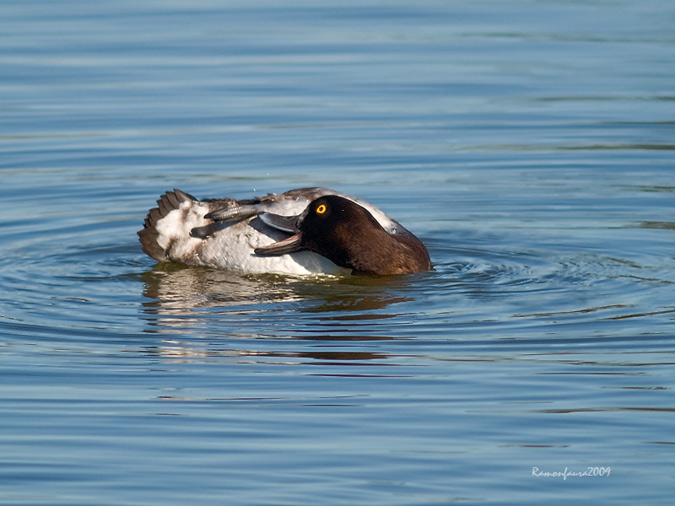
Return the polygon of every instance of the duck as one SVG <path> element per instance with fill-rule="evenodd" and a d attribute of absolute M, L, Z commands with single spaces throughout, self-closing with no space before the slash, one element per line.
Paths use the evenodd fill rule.
<path fill-rule="evenodd" d="M 169 262 L 231 270 L 248 274 L 324 275 L 392 275 L 422 273 L 433 269 L 429 253 L 423 242 L 399 223 L 366 201 L 323 187 L 293 189 L 279 194 L 273 193 L 244 200 L 221 198 L 200 200 L 179 189 L 165 192 L 157 202 L 157 207 L 150 209 L 138 234 L 143 252 L 159 262 Z"/>

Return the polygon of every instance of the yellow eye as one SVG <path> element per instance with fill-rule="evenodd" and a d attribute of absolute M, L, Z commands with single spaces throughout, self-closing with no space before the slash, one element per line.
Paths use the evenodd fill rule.
<path fill-rule="evenodd" d="M 322 204 L 316 208 L 316 213 L 320 215 L 325 213 L 327 210 L 327 209 L 326 205 Z"/>

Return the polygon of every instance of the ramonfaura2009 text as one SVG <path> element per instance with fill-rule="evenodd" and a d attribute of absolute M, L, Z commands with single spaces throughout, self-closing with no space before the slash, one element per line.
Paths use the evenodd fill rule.
<path fill-rule="evenodd" d="M 609 477 L 611 473 L 611 467 L 604 467 L 588 466 L 584 471 L 570 471 L 567 466 L 563 471 L 541 471 L 539 467 L 533 466 L 532 469 L 532 477 L 542 477 L 563 478 L 564 481 L 569 477 L 579 478 L 586 477 Z"/>

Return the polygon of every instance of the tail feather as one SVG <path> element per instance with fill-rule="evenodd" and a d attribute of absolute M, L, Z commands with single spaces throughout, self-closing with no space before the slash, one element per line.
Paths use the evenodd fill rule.
<path fill-rule="evenodd" d="M 182 203 L 188 201 L 197 201 L 194 197 L 178 189 L 167 192 L 157 201 L 158 207 L 151 209 L 144 220 L 144 228 L 137 233 L 139 237 L 143 251 L 153 258 L 159 261 L 170 261 L 167 254 L 172 242 L 166 243 L 166 238 L 162 236 L 158 230 L 158 222 L 164 218 L 171 212 L 179 209 Z"/>

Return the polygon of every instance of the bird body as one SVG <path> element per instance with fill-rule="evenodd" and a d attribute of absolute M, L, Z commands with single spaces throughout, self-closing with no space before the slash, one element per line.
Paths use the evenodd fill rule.
<path fill-rule="evenodd" d="M 158 261 L 215 267 L 246 273 L 272 273 L 298 275 L 324 274 L 341 275 L 352 273 L 394 274 L 427 270 L 431 268 L 428 253 L 422 242 L 400 224 L 372 205 L 359 199 L 324 188 L 303 188 L 241 201 L 227 198 L 201 201 L 180 190 L 168 191 L 158 201 L 158 207 L 151 209 L 139 234 L 143 250 Z M 391 259 L 404 259 L 392 267 Z"/>

